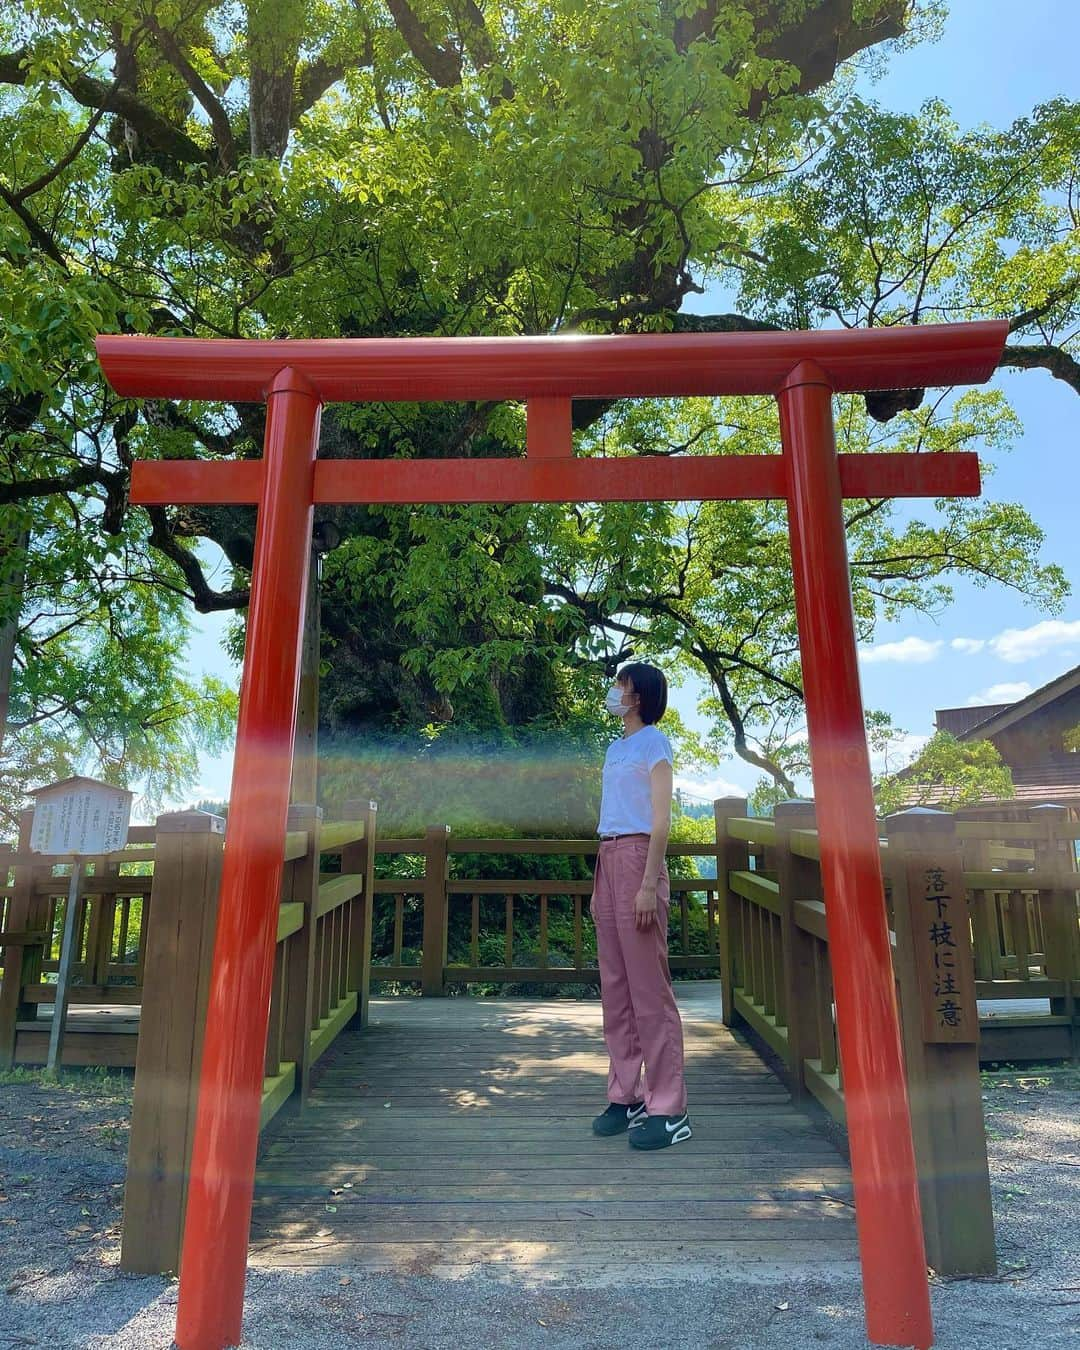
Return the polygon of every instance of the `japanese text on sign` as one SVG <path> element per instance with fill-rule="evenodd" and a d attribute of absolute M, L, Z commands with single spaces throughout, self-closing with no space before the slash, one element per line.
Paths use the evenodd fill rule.
<path fill-rule="evenodd" d="M 63 856 L 109 853 L 123 848 L 126 842 L 131 813 L 132 793 L 87 778 L 76 778 L 36 792 L 30 846 L 33 852 Z"/>
<path fill-rule="evenodd" d="M 911 879 L 914 884 L 912 920 L 916 962 L 923 1003 L 923 1035 L 927 1042 L 965 1042 L 977 1039 L 977 1015 L 966 898 L 960 875 L 950 876 L 942 866 L 921 866 Z"/>

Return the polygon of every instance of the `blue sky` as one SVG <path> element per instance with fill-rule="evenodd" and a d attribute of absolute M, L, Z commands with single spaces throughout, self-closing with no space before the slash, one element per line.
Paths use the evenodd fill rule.
<path fill-rule="evenodd" d="M 865 706 L 889 710 L 896 724 L 912 734 L 912 747 L 931 732 L 935 708 L 1017 698 L 1080 662 L 1080 597 L 1071 597 L 1061 615 L 1048 615 L 999 587 L 980 588 L 960 581 L 953 605 L 935 620 L 915 618 L 879 626 L 872 651 L 865 652 L 861 666 Z M 893 56 L 878 82 L 863 81 L 860 91 L 894 111 L 914 111 L 929 97 L 943 98 L 963 128 L 983 122 L 1002 127 L 1052 97 L 1080 98 L 1080 6 L 1073 0 L 1026 0 L 1021 16 L 1007 0 L 953 0 L 942 40 Z M 990 499 L 1023 502 L 1045 533 L 1044 559 L 1064 566 L 1075 589 L 1080 581 L 1080 559 L 1076 548 L 1080 405 L 1075 392 L 1042 371 L 1000 373 L 993 382 L 1007 393 L 1025 428 L 1011 452 L 997 456 L 997 468 L 983 489 Z M 219 648 L 226 621 L 222 616 L 200 616 L 190 652 L 191 669 L 235 677 L 235 670 Z M 679 777 L 687 788 L 705 795 L 753 788 L 759 773 L 735 759 L 698 775 L 685 765 Z M 188 799 L 227 796 L 231 756 L 203 760 L 200 783 Z M 691 723 L 700 724 L 693 709 L 695 692 L 688 687 L 676 692 L 674 704 Z"/>

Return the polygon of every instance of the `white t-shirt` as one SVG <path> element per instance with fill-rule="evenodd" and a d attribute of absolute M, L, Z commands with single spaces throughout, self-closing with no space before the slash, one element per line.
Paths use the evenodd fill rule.
<path fill-rule="evenodd" d="M 654 766 L 661 761 L 673 762 L 672 749 L 667 737 L 654 725 L 646 725 L 633 734 L 619 738 L 608 747 L 603 768 L 602 792 L 598 833 L 619 835 L 652 832 L 652 813 L 650 775 Z"/>

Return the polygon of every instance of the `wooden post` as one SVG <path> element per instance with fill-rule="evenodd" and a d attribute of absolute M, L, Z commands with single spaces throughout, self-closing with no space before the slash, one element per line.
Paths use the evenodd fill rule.
<path fill-rule="evenodd" d="M 9 920 L 10 916 L 10 898 L 0 899 L 0 963 L 7 961 L 4 950 L 5 944 L 4 934 L 11 931 Z M 8 875 L 11 869 L 10 864 L 10 859 L 14 850 L 10 843 L 0 843 L 0 887 L 6 890 L 8 886 Z"/>
<path fill-rule="evenodd" d="M 35 863 L 23 860 L 14 867 L 13 893 L 7 908 L 4 930 L 23 936 L 23 941 L 5 946 L 3 982 L 0 986 L 0 1069 L 10 1068 L 14 1064 L 18 1021 L 36 1018 L 38 1005 L 24 1002 L 21 994 L 27 985 L 40 982 L 46 944 L 52 937 L 48 933 L 42 941 L 25 941 L 26 935 L 45 930 L 48 911 L 48 901 L 34 895 Z M 21 812 L 17 856 L 28 860 L 33 811 Z"/>
<path fill-rule="evenodd" d="M 318 800 L 317 777 L 320 642 L 321 638 L 321 618 L 319 598 L 320 564 L 318 553 L 312 548 L 309 566 L 301 649 L 298 697 L 295 727 L 290 802 L 313 803 Z"/>
<path fill-rule="evenodd" d="M 723 1022 L 729 1029 L 737 1026 L 741 1020 L 734 1009 L 734 990 L 742 974 L 735 961 L 735 950 L 741 941 L 739 900 L 729 891 L 728 878 L 730 871 L 748 870 L 748 848 L 746 842 L 730 835 L 727 826 L 728 818 L 745 818 L 748 804 L 745 798 L 730 797 L 714 800 L 714 810 L 717 856 L 717 874 L 718 936 Z"/>
<path fill-rule="evenodd" d="M 348 820 L 362 820 L 364 825 L 363 839 L 346 845 L 342 853 L 342 872 L 363 876 L 363 891 L 350 902 L 350 947 L 347 958 L 347 989 L 358 993 L 357 1020 L 360 1026 L 367 1026 L 369 1018 L 369 1007 L 377 825 L 377 802 L 359 800 L 346 802 L 345 813 Z"/>
<path fill-rule="evenodd" d="M 121 1267 L 127 1271 L 147 1274 L 178 1270 L 217 911 L 224 828 L 223 818 L 196 811 L 165 814 L 157 819 L 153 885 L 150 899 L 143 993 L 125 1193 Z"/>
<path fill-rule="evenodd" d="M 79 901 L 79 892 L 83 871 L 82 859 L 78 857 L 72 865 L 61 940 L 56 991 L 50 1028 L 45 1074 L 51 1077 L 58 1076 L 62 1064 L 63 1048 L 73 966 L 76 954 L 76 924 L 75 919 Z M 88 949 L 88 966 L 91 953 Z"/>
<path fill-rule="evenodd" d="M 1080 994 L 1080 930 L 1078 926 L 1077 891 L 1080 887 L 1080 875 L 1076 875 L 1076 889 L 1055 888 L 1040 899 L 1045 937 L 1046 977 L 1066 982 L 1065 997 L 1051 1000 L 1051 1013 L 1070 1017 L 1071 1050 L 1073 1058 L 1080 1058 L 1080 1022 L 1078 1018 L 1078 998 Z M 1068 812 L 1064 806 L 1047 804 L 1030 808 L 1029 819 L 1039 824 L 1035 835 L 1034 866 L 1036 871 L 1068 872 L 1076 870 L 1074 841 L 1059 837 L 1059 831 L 1068 824 Z"/>
<path fill-rule="evenodd" d="M 961 853 L 950 813 L 915 807 L 888 817 L 886 824 L 896 939 L 894 960 L 899 987 L 902 1027 L 928 1264 L 941 1274 L 994 1273 L 996 1259 L 978 1057 L 978 1023 L 968 903 L 964 886 Z"/>
<path fill-rule="evenodd" d="M 813 939 L 796 925 L 794 910 L 796 901 L 820 898 L 820 871 L 813 862 L 790 852 L 790 836 L 792 829 L 815 829 L 815 810 L 813 801 L 794 799 L 777 804 L 774 813 L 776 870 L 781 913 L 779 921 L 783 965 L 782 969 L 792 1095 L 797 1101 L 806 1095 L 803 1061 L 807 1058 L 820 1059 L 815 998 L 815 977 L 813 959 Z"/>
<path fill-rule="evenodd" d="M 422 960 L 421 971 L 421 992 L 423 996 L 443 996 L 445 992 L 444 978 L 448 940 L 446 883 L 448 874 L 448 847 L 449 825 L 427 826 L 425 833 L 425 863 Z"/>
<path fill-rule="evenodd" d="M 314 995 L 317 947 L 317 929 L 316 908 L 319 884 L 319 836 L 323 812 L 321 808 L 309 803 L 295 803 L 288 808 L 287 831 L 307 831 L 307 847 L 305 855 L 285 864 L 282 893 L 283 900 L 302 903 L 304 910 L 303 926 L 289 937 L 286 955 L 283 1060 L 296 1065 L 295 1083 L 300 1096 L 301 1105 L 305 1104 L 309 1093 L 311 1064 L 311 1033 L 316 1023 Z"/>

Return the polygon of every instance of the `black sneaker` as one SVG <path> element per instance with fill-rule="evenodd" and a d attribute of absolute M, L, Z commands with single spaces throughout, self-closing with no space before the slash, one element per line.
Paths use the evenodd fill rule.
<path fill-rule="evenodd" d="M 691 1138 L 692 1134 L 688 1114 L 684 1112 L 680 1115 L 649 1115 L 632 1130 L 629 1140 L 630 1146 L 638 1149 L 653 1150 L 664 1148 Z"/>
<path fill-rule="evenodd" d="M 646 1119 L 644 1101 L 628 1104 L 611 1103 L 604 1112 L 592 1121 L 592 1132 L 599 1136 L 612 1136 L 626 1131 Z"/>

